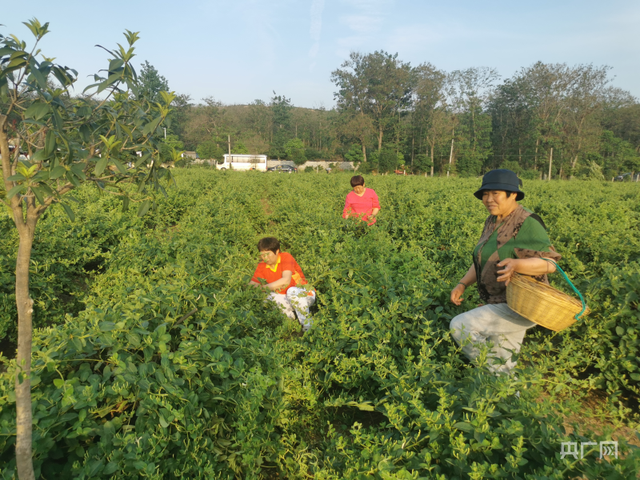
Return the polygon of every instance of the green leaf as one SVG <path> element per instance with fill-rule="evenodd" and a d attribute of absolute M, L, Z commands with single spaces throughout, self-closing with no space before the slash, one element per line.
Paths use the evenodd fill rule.
<path fill-rule="evenodd" d="M 146 153 L 138 160 L 136 161 L 135 166 L 137 168 L 139 168 L 141 165 L 146 164 L 151 157 L 151 154 L 147 153 Z"/>
<path fill-rule="evenodd" d="M 67 170 L 63 167 L 61 166 L 57 166 L 51 170 L 50 175 L 50 179 L 55 179 L 59 178 L 65 174 Z"/>
<path fill-rule="evenodd" d="M 86 165 L 83 163 L 74 163 L 70 168 L 71 171 L 78 177 L 83 180 L 86 180 L 86 176 L 84 173 L 84 169 Z"/>
<path fill-rule="evenodd" d="M 144 135 L 148 135 L 155 131 L 162 119 L 161 115 L 160 117 L 158 117 L 153 120 L 143 128 L 142 133 Z"/>
<path fill-rule="evenodd" d="M 7 78 L 3 76 L 1 70 L 0 73 L 0 98 L 1 100 L 6 102 L 8 99 L 9 90 L 8 87 L 8 83 Z"/>
<path fill-rule="evenodd" d="M 32 178 L 33 183 L 34 182 L 39 182 L 50 179 L 50 175 L 48 171 L 44 170 L 37 172 Z"/>
<path fill-rule="evenodd" d="M 109 71 L 112 72 L 119 69 L 124 65 L 124 61 L 121 59 L 114 59 L 110 61 L 109 67 Z"/>
<path fill-rule="evenodd" d="M 51 156 L 46 154 L 45 150 L 41 149 L 42 150 L 37 150 L 35 154 L 32 156 L 32 160 L 36 162 L 41 162 L 46 160 Z"/>
<path fill-rule="evenodd" d="M 97 93 L 101 93 L 101 92 L 109 87 L 114 84 L 121 78 L 122 74 L 123 73 L 119 72 L 109 76 L 108 79 L 100 83 L 98 89 L 97 88 Z"/>
<path fill-rule="evenodd" d="M 44 201 L 43 194 L 42 190 L 38 187 L 32 185 L 31 190 L 34 194 L 40 205 L 44 205 Z"/>
<path fill-rule="evenodd" d="M 49 196 L 55 196 L 55 192 L 50 188 L 48 184 L 44 183 L 41 183 L 38 188 L 40 188 L 44 193 L 45 194 Z"/>
<path fill-rule="evenodd" d="M 72 222 L 75 221 L 75 215 L 69 206 L 65 204 L 61 204 L 65 211 L 67 215 Z"/>
<path fill-rule="evenodd" d="M 114 322 L 106 321 L 104 322 L 100 322 L 98 325 L 100 330 L 104 332 L 110 331 L 114 330 L 116 326 Z"/>
<path fill-rule="evenodd" d="M 89 142 L 91 138 L 91 130 L 87 124 L 80 126 L 79 131 L 79 133 L 81 137 L 84 142 L 89 143 Z"/>
<path fill-rule="evenodd" d="M 88 117 L 91 115 L 92 111 L 92 109 L 88 106 L 82 106 L 84 107 L 80 107 L 77 112 L 77 115 L 81 117 Z"/>
<path fill-rule="evenodd" d="M 103 461 L 101 460 L 96 460 L 91 463 L 90 469 L 88 474 L 88 478 L 95 478 L 103 466 Z"/>
<path fill-rule="evenodd" d="M 64 384 L 64 380 L 58 378 L 53 380 L 54 386 L 61 389 Z"/>
<path fill-rule="evenodd" d="M 82 343 L 80 339 L 76 337 L 75 337 L 71 339 L 71 340 L 77 352 L 82 352 L 83 348 Z"/>
<path fill-rule="evenodd" d="M 27 109 L 25 113 L 25 118 L 32 118 L 36 120 L 42 119 L 46 114 L 50 112 L 51 108 L 49 104 L 37 101 L 30 105 Z"/>
<path fill-rule="evenodd" d="M 137 214 L 139 217 L 143 217 L 148 211 L 150 207 L 150 199 L 147 199 L 139 206 Z"/>
<path fill-rule="evenodd" d="M 118 469 L 118 464 L 115 462 L 109 462 L 106 466 L 102 473 L 106 475 L 110 475 L 117 471 Z"/>
<path fill-rule="evenodd" d="M 0 48 L 0 57 L 6 56 L 14 52 L 15 51 L 13 48 L 9 47 L 4 47 Z"/>
<path fill-rule="evenodd" d="M 50 129 L 47 133 L 45 143 L 45 151 L 47 155 L 51 155 L 55 150 L 56 146 L 56 138 L 55 133 L 54 131 Z"/>
<path fill-rule="evenodd" d="M 6 196 L 7 199 L 11 199 L 14 196 L 20 192 L 21 192 L 27 187 L 24 185 L 16 185 L 18 186 L 14 187 L 10 190 L 9 191 Z"/>
<path fill-rule="evenodd" d="M 64 125 L 64 123 L 58 111 L 58 109 L 53 109 L 53 117 L 52 115 L 54 127 L 58 130 L 62 130 Z"/>
<path fill-rule="evenodd" d="M 120 173 L 125 174 L 126 172 L 126 170 L 124 166 L 118 159 L 114 158 L 112 158 L 112 160 L 114 164 L 117 168 Z"/>
<path fill-rule="evenodd" d="M 124 196 L 123 199 L 122 211 L 124 212 L 128 211 L 130 200 L 128 196 Z"/>
<path fill-rule="evenodd" d="M 70 76 L 68 72 L 73 72 L 77 77 L 77 72 L 72 69 L 63 69 L 59 67 L 55 66 L 52 69 L 55 76 L 62 86 L 66 87 L 72 84 L 76 80 Z"/>
<path fill-rule="evenodd" d="M 26 177 L 23 175 L 19 173 L 16 174 L 11 176 L 7 178 L 8 181 L 15 182 L 22 182 L 26 180 Z"/>
<path fill-rule="evenodd" d="M 104 433 L 110 435 L 114 435 L 115 433 L 115 427 L 112 422 L 108 421 L 103 424 Z"/>
<path fill-rule="evenodd" d="M 99 159 L 94 170 L 94 175 L 99 176 L 102 174 L 106 167 L 109 159 L 105 155 L 105 157 Z"/>
<path fill-rule="evenodd" d="M 47 86 L 46 82 L 46 78 L 38 68 L 34 65 L 31 66 L 30 72 L 31 76 L 35 79 L 41 89 L 45 89 Z"/>
<path fill-rule="evenodd" d="M 65 177 L 66 175 L 67 180 L 71 183 L 77 188 L 81 187 L 80 186 L 80 182 L 79 181 L 73 172 L 69 171 L 67 171 Z"/>
<path fill-rule="evenodd" d="M 616 331 L 617 335 L 622 336 L 625 334 L 625 328 L 621 326 L 617 326 L 616 329 Z"/>
<path fill-rule="evenodd" d="M 170 425 L 169 424 L 162 415 L 163 414 L 159 414 L 159 422 L 162 427 L 162 428 L 166 428 Z"/>
<path fill-rule="evenodd" d="M 458 429 L 466 432 L 470 432 L 474 431 L 474 429 L 472 425 L 467 422 L 458 422 L 454 424 L 454 427 Z"/>
<path fill-rule="evenodd" d="M 12 71 L 20 68 L 27 64 L 27 62 L 25 58 L 21 57 L 17 57 L 12 59 L 5 69 L 3 73 L 7 73 L 10 71 Z"/>

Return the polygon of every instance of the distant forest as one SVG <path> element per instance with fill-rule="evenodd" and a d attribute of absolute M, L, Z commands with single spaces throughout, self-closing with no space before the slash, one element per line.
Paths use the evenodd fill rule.
<path fill-rule="evenodd" d="M 360 163 L 360 170 L 386 172 L 401 168 L 409 172 L 445 175 L 477 176 L 490 169 L 501 167 L 510 168 L 525 178 L 541 178 L 551 170 L 552 178 L 611 178 L 622 173 L 640 171 L 640 103 L 630 93 L 613 86 L 609 66 L 536 63 L 517 72 L 513 77 L 502 80 L 495 69 L 484 67 L 445 72 L 428 63 L 413 66 L 388 53 L 377 51 L 369 54 L 354 53 L 330 75 L 335 87 L 335 107 L 330 110 L 295 107 L 284 91 L 276 93 L 269 100 L 256 100 L 247 105 L 225 105 L 211 97 L 196 103 L 188 96 L 178 95 L 166 138 L 167 148 L 196 151 L 201 159 L 219 159 L 230 148 L 232 153 L 268 154 L 271 158 L 288 159 L 300 164 L 307 160 L 350 161 Z M 168 89 L 167 81 L 146 61 L 141 72 L 142 81 L 152 90 Z"/>

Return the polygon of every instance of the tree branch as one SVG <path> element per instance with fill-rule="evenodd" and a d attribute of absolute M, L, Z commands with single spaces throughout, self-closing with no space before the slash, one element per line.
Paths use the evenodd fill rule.
<path fill-rule="evenodd" d="M 72 184 L 68 182 L 65 186 L 61 187 L 56 190 L 56 195 L 47 197 L 45 200 L 44 204 L 40 206 L 35 209 L 37 216 L 40 216 L 53 202 L 57 200 L 59 196 L 61 196 L 74 189 L 76 187 Z"/>

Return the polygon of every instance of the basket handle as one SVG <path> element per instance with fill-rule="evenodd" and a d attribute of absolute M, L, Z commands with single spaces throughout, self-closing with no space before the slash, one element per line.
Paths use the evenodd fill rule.
<path fill-rule="evenodd" d="M 578 290 L 573 284 L 561 267 L 556 263 L 546 258 L 540 257 L 539 258 L 552 264 L 558 269 L 566 281 L 571 287 L 573 290 L 579 297 L 582 304 L 582 310 L 577 314 L 576 314 L 574 318 L 579 321 L 581 315 L 583 314 L 587 306 L 582 295 Z"/>

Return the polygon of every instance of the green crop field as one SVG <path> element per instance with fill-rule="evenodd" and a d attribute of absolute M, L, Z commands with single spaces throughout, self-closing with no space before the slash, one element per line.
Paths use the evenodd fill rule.
<path fill-rule="evenodd" d="M 640 394 L 640 184 L 591 181 L 556 182 L 526 181 L 523 205 L 540 214 L 562 259 L 560 264 L 590 304 L 591 315 L 560 334 L 538 328 L 528 332 L 520 357 L 517 378 L 494 377 L 482 366 L 469 365 L 448 332 L 450 318 L 481 303 L 473 287 L 459 308 L 449 302 L 450 291 L 467 269 L 487 212 L 473 195 L 479 179 L 367 176 L 367 186 L 377 191 L 383 208 L 375 228 L 341 218 L 344 197 L 350 189 L 348 174 L 279 174 L 223 172 L 195 168 L 175 171 L 176 183 L 157 204 L 157 210 L 139 219 L 135 207 L 123 213 L 118 198 L 87 187 L 77 190 L 76 222 L 70 222 L 61 207 L 48 210 L 37 228 L 31 268 L 31 294 L 35 302 L 33 367 L 34 463 L 37 478 L 366 479 L 498 479 L 634 478 L 640 470 L 639 406 Z M 318 293 L 312 330 L 300 337 L 299 326 L 279 313 L 260 291 L 246 286 L 258 260 L 255 242 L 263 236 L 276 236 L 299 263 Z M 8 214 L 0 212 L 0 338 L 4 337 L 0 369 L 0 478 L 15 478 L 15 440 L 14 351 L 16 335 L 14 277 L 17 236 Z M 582 459 L 560 454 L 562 442 L 597 442 L 617 440 L 620 458 L 599 459 L 598 446 L 587 446 Z M 567 290 L 557 273 L 551 283 Z"/>

